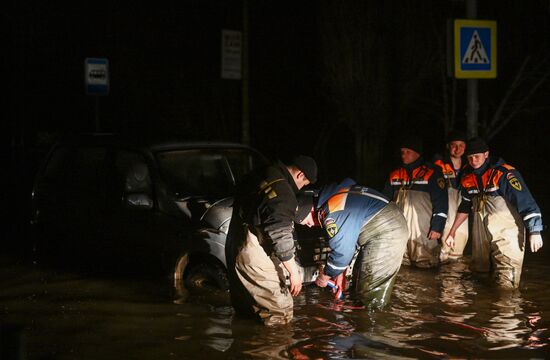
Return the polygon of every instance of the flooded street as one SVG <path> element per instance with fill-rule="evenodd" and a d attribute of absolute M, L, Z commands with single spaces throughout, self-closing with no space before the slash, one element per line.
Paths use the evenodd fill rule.
<path fill-rule="evenodd" d="M 295 300 L 295 319 L 291 325 L 281 328 L 266 328 L 249 320 L 235 318 L 227 296 L 218 295 L 177 299 L 168 280 L 155 282 L 121 279 L 102 279 L 44 268 L 5 257 L 1 259 L 0 321 L 3 326 L 14 325 L 20 328 L 28 359 L 262 359 L 431 358 L 435 359 L 456 358 L 546 358 L 550 356 L 550 267 L 547 254 L 537 256 L 527 253 L 520 291 L 501 291 L 490 285 L 488 280 L 471 274 L 464 263 L 446 265 L 435 271 L 401 268 L 390 304 L 384 311 L 370 312 L 359 308 L 349 298 L 342 304 L 335 304 L 329 291 L 310 286 Z"/>

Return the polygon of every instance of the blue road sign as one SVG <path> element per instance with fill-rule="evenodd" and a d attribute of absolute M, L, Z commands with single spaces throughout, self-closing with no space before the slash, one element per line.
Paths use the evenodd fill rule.
<path fill-rule="evenodd" d="M 455 22 L 455 77 L 460 78 L 496 78 L 496 21 L 470 20 L 456 20 Z"/>
<path fill-rule="evenodd" d="M 85 79 L 86 93 L 89 95 L 107 95 L 109 92 L 109 73 L 108 60 L 105 58 L 85 58 Z"/>

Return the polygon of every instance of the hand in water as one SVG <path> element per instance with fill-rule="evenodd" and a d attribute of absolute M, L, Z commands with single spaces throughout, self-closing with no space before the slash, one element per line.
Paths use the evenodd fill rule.
<path fill-rule="evenodd" d="M 529 237 L 530 246 L 531 250 L 533 253 L 538 251 L 541 247 L 542 249 L 543 243 L 542 236 L 539 234 L 530 234 Z"/>

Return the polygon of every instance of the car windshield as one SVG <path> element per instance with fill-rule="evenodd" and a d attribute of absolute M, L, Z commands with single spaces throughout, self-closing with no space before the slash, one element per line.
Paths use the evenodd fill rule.
<path fill-rule="evenodd" d="M 177 197 L 181 199 L 190 196 L 198 196 L 217 199 L 233 195 L 235 184 L 247 173 L 259 166 L 263 165 L 265 161 L 259 154 L 247 149 L 188 149 L 184 150 L 173 150 L 160 152 L 156 154 L 160 169 L 160 173 L 169 190 Z"/>

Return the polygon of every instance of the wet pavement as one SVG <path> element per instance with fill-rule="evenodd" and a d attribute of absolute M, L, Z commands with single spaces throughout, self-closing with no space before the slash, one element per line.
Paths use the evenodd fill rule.
<path fill-rule="evenodd" d="M 436 270 L 421 270 L 402 267 L 397 279 L 392 299 L 384 310 L 371 312 L 360 308 L 349 297 L 342 303 L 334 303 L 329 290 L 309 286 L 295 300 L 295 319 L 288 327 L 266 328 L 252 321 L 235 317 L 226 294 L 211 294 L 177 299 L 168 278 L 156 281 L 98 278 L 42 266 L 5 256 L 0 258 L 0 322 L 5 329 L 9 325 L 13 340 L 19 338 L 28 359 L 310 359 L 420 358 L 435 359 L 460 358 L 498 358 L 521 359 L 550 357 L 550 256 L 527 254 L 520 289 L 515 291 L 502 291 L 491 285 L 488 279 L 470 273 L 466 263 L 448 264 Z"/>

